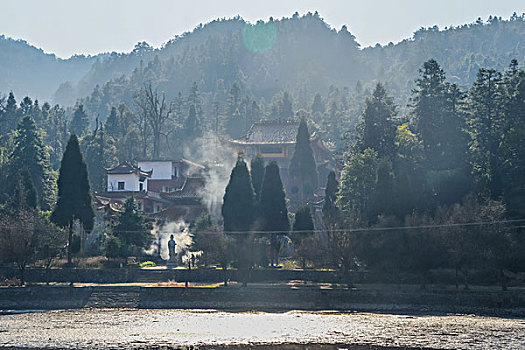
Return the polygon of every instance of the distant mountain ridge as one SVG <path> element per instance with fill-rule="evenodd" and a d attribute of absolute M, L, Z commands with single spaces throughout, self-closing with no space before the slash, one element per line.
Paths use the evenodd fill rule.
<path fill-rule="evenodd" d="M 268 100 L 283 90 L 291 91 L 298 106 L 310 101 L 315 91 L 326 92 L 331 85 L 353 89 L 358 85 L 367 88 L 377 81 L 383 81 L 399 102 L 406 101 L 420 66 L 427 59 L 434 58 L 441 64 L 449 80 L 468 87 L 473 81 L 480 67 L 502 69 L 514 58 L 521 64 L 525 63 L 525 17 L 514 15 L 508 20 L 492 17 L 485 23 L 481 21 L 443 30 L 435 27 L 417 30 L 412 37 L 399 43 L 360 49 L 355 37 L 344 27 L 339 30 L 332 29 L 317 13 L 272 20 L 265 25 L 250 25 L 239 17 L 215 20 L 174 38 L 157 50 L 144 43 L 139 43 L 131 53 L 115 53 L 93 56 L 74 56 L 66 60 L 47 54 L 23 41 L 0 36 L 0 92 L 5 94 L 11 90 L 20 98 L 26 95 L 48 99 L 70 106 L 80 98 L 90 96 L 92 112 L 106 113 L 107 105 L 129 100 L 133 90 L 146 82 L 152 82 L 172 98 L 180 91 L 187 91 L 195 81 L 203 94 L 220 94 L 236 81 L 256 97 Z M 259 52 L 248 46 L 256 40 L 270 40 L 263 28 L 276 28 L 276 41 L 266 52 Z M 255 31 L 255 37 L 247 40 L 250 29 L 261 27 L 262 32 Z M 93 110 L 98 102 L 100 106 L 98 111 Z M 95 97 L 101 101 L 93 102 Z"/>
<path fill-rule="evenodd" d="M 93 63 L 96 59 L 103 55 L 91 56 L 76 55 L 68 59 L 57 58 L 54 54 L 46 53 L 41 49 L 37 48 L 23 40 L 17 40 L 0 35 L 0 91 L 5 94 L 12 90 L 17 96 L 22 97 L 27 95 L 42 99 L 51 99 L 59 85 L 65 81 L 72 81 L 77 82 L 90 70 Z"/>

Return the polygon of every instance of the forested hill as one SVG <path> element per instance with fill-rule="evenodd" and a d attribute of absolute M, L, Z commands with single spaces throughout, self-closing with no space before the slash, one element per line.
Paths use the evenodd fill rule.
<path fill-rule="evenodd" d="M 58 58 L 53 54 L 48 54 L 22 40 L 16 40 L 0 35 L 0 91 L 4 94 L 12 90 L 18 96 L 31 96 L 43 100 L 48 100 L 52 98 L 55 91 L 64 81 L 78 82 L 90 69 L 97 57 L 74 56 L 66 60 Z"/>
<path fill-rule="evenodd" d="M 104 116 L 108 114 L 110 106 L 122 101 L 131 103 L 132 93 L 146 82 L 152 83 L 172 99 L 180 92 L 187 93 L 195 81 L 202 95 L 210 94 L 210 99 L 220 99 L 236 81 L 245 92 L 259 101 L 262 97 L 268 102 L 283 91 L 290 91 L 296 109 L 309 104 L 317 91 L 326 96 L 330 86 L 347 87 L 350 94 L 365 90 L 379 80 L 385 83 L 400 105 L 405 105 L 418 69 L 424 61 L 434 58 L 441 64 L 450 81 L 464 87 L 472 85 L 479 67 L 504 69 L 514 57 L 522 65 L 525 61 L 525 17 L 513 15 L 508 21 L 491 17 L 485 22 L 479 20 L 471 24 L 440 30 L 436 27 L 418 30 L 413 37 L 399 43 L 361 49 L 352 34 L 344 27 L 339 30 L 331 28 L 318 14 L 310 14 L 249 25 L 241 18 L 213 21 L 174 38 L 159 49 L 154 49 L 146 43 L 139 43 L 132 52 L 124 54 L 113 53 L 96 57 L 73 57 L 67 60 L 60 60 L 22 42 L 0 37 L 0 90 L 4 93 L 12 89 L 18 97 L 26 94 L 45 98 L 56 89 L 54 100 L 63 105 L 72 105 L 80 98 L 90 97 L 84 100 L 90 112 Z"/>

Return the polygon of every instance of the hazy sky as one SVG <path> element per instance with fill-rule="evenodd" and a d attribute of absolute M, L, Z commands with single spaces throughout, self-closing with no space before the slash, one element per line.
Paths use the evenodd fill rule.
<path fill-rule="evenodd" d="M 74 54 L 92 54 L 111 51 L 130 51 L 137 42 L 146 41 L 156 48 L 177 34 L 192 30 L 196 25 L 218 18 L 240 15 L 251 22 L 261 19 L 289 17 L 296 11 L 301 14 L 317 10 L 327 23 L 339 30 L 344 23 L 362 46 L 369 46 L 378 43 L 385 44 L 391 41 L 395 43 L 411 36 L 413 32 L 422 26 L 431 26 L 435 24 L 441 27 L 472 22 L 478 17 L 486 19 L 490 14 L 509 18 L 515 10 L 518 14 L 525 12 L 525 0 L 332 0 L 264 0 L 260 1 L 244 0 L 210 0 L 206 1 L 146 0 L 0 0 L 0 34 L 19 39 L 24 39 L 36 46 L 62 57 L 68 57 Z"/>

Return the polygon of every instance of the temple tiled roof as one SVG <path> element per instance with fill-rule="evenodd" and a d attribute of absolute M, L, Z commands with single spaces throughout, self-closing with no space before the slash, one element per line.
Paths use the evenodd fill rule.
<path fill-rule="evenodd" d="M 183 218 L 185 221 L 194 222 L 201 214 L 206 213 L 206 208 L 201 205 L 177 205 L 175 204 L 161 211 L 149 215 L 150 217 L 156 219 L 169 220 L 173 221 Z"/>
<path fill-rule="evenodd" d="M 152 174 L 152 170 L 147 172 L 142 170 L 138 167 L 135 166 L 128 162 L 124 162 L 122 163 L 121 163 L 115 167 L 110 169 L 106 169 L 106 173 L 109 174 L 138 174 L 142 176 L 150 177 Z"/>
<path fill-rule="evenodd" d="M 205 186 L 205 182 L 204 178 L 200 177 L 188 177 L 185 182 L 181 189 L 166 193 L 160 193 L 161 197 L 170 200 L 185 198 L 202 198 L 202 192 Z"/>
<path fill-rule="evenodd" d="M 243 141 L 247 143 L 295 143 L 299 124 L 297 121 L 290 121 L 268 120 L 254 123 L 248 132 L 245 138 L 237 141 Z"/>

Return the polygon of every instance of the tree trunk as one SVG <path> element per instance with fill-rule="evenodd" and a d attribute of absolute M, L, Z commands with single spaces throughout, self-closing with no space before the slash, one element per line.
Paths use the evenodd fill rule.
<path fill-rule="evenodd" d="M 71 266 L 72 262 L 72 247 L 71 245 L 73 233 L 73 224 L 72 220 L 69 224 L 68 240 L 67 253 L 67 262 L 68 266 Z"/>
<path fill-rule="evenodd" d="M 20 279 L 20 286 L 24 286 L 25 284 L 24 271 L 25 273 L 25 265 L 19 265 Z"/>
<path fill-rule="evenodd" d="M 502 268 L 500 268 L 500 275 L 502 291 L 507 291 L 508 288 L 506 278 L 504 274 L 504 269 Z"/>
<path fill-rule="evenodd" d="M 456 290 L 458 290 L 459 289 L 458 272 L 459 269 L 456 263 L 455 270 L 455 282 Z"/>

